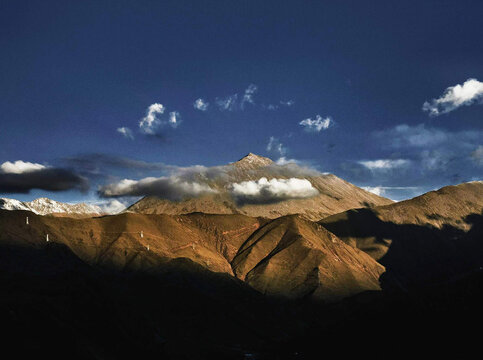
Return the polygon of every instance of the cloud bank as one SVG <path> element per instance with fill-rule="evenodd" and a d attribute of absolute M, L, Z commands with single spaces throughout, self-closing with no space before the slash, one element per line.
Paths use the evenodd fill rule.
<path fill-rule="evenodd" d="M 309 180 L 296 178 L 282 179 L 276 179 L 276 178 L 269 180 L 263 177 L 255 181 L 247 181 L 231 184 L 230 188 L 230 192 L 238 204 L 263 204 L 279 202 L 285 200 L 307 198 L 315 196 L 319 194 L 318 190 L 314 188 Z"/>
<path fill-rule="evenodd" d="M 82 191 L 87 191 L 89 186 L 87 179 L 79 175 L 68 169 L 49 167 L 39 164 L 19 160 L 14 162 L 5 162 L 0 165 L 0 192 L 7 193 L 29 193 L 32 189 L 37 189 L 49 191 L 63 191 L 75 189 Z"/>
<path fill-rule="evenodd" d="M 453 86 L 447 88 L 443 94 L 443 95 L 436 99 L 433 99 L 424 103 L 422 109 L 428 112 L 430 116 L 438 116 L 442 114 L 448 113 L 464 105 L 468 106 L 483 100 L 483 83 L 475 79 L 469 79 L 462 84 L 460 84 Z"/>
<path fill-rule="evenodd" d="M 124 179 L 118 182 L 99 187 L 98 192 L 100 196 L 105 198 L 114 197 L 137 196 L 153 196 L 174 201 L 178 201 L 192 197 L 196 197 L 208 193 L 215 193 L 216 191 L 207 185 L 196 182 L 192 182 L 186 181 L 178 177 L 150 177 L 139 180 Z"/>

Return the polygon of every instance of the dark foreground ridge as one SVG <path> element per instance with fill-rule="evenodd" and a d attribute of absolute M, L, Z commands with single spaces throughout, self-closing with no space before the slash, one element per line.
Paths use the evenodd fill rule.
<path fill-rule="evenodd" d="M 15 358 L 128 359 L 297 359 L 375 355 L 423 356 L 454 355 L 461 357 L 478 347 L 483 283 L 482 263 L 483 217 L 479 185 L 455 187 L 422 199 L 372 209 L 354 210 L 315 223 L 293 215 L 272 220 L 236 215 L 216 215 L 194 214 L 177 216 L 130 214 L 89 219 L 76 219 L 39 216 L 23 211 L 0 211 L 0 323 L 3 331 L 2 352 L 15 354 Z M 431 208 L 442 196 L 449 211 L 443 207 L 438 218 Z M 462 190 L 473 199 L 462 200 Z M 409 207 L 415 209 L 403 218 Z"/>

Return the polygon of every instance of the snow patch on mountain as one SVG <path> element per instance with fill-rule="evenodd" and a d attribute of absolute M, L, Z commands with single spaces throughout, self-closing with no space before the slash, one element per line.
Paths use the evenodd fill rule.
<path fill-rule="evenodd" d="M 41 198 L 28 202 L 23 202 L 18 200 L 6 198 L 0 198 L 0 209 L 9 210 L 24 210 L 32 212 L 39 215 L 44 215 L 57 213 L 58 214 L 89 214 L 98 215 L 105 214 L 101 207 L 96 205 L 83 203 L 73 204 L 64 203 L 46 198 Z"/>

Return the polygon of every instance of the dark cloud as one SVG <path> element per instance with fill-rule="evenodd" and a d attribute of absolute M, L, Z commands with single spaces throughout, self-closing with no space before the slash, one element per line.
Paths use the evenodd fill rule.
<path fill-rule="evenodd" d="M 215 193 L 216 191 L 207 185 L 202 183 L 185 181 L 176 177 L 162 177 L 160 178 L 147 178 L 139 180 L 130 180 L 126 179 L 100 187 L 98 192 L 100 196 L 105 198 L 114 197 L 139 196 L 153 196 L 174 201 L 179 201 L 187 198 L 196 197 L 208 193 Z"/>
<path fill-rule="evenodd" d="M 88 190 L 89 186 L 88 180 L 72 171 L 67 169 L 57 168 L 45 168 L 39 170 L 20 173 L 0 173 L 0 192 L 5 193 L 29 193 L 32 189 L 37 189 L 56 192 L 76 189 L 84 192 Z"/>

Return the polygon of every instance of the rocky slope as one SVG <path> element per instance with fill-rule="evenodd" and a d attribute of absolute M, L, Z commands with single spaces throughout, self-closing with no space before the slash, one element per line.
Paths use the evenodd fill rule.
<path fill-rule="evenodd" d="M 206 183 L 218 193 L 183 200 L 178 202 L 151 197 L 146 197 L 129 207 L 127 211 L 148 214 L 169 214 L 174 215 L 195 212 L 222 214 L 242 214 L 257 217 L 275 218 L 291 214 L 302 214 L 306 219 L 315 220 L 353 208 L 374 206 L 390 204 L 391 200 L 373 194 L 351 184 L 331 174 L 322 174 L 313 170 L 301 167 L 295 164 L 278 165 L 270 159 L 250 153 L 239 161 L 216 169 L 219 175 L 208 177 L 202 173 L 192 175 L 192 178 L 201 183 Z M 233 183 L 250 182 L 255 182 L 262 178 L 271 179 L 307 179 L 318 194 L 309 197 L 296 199 L 283 199 L 271 201 L 251 202 L 240 202 L 235 200 L 230 192 Z"/>

